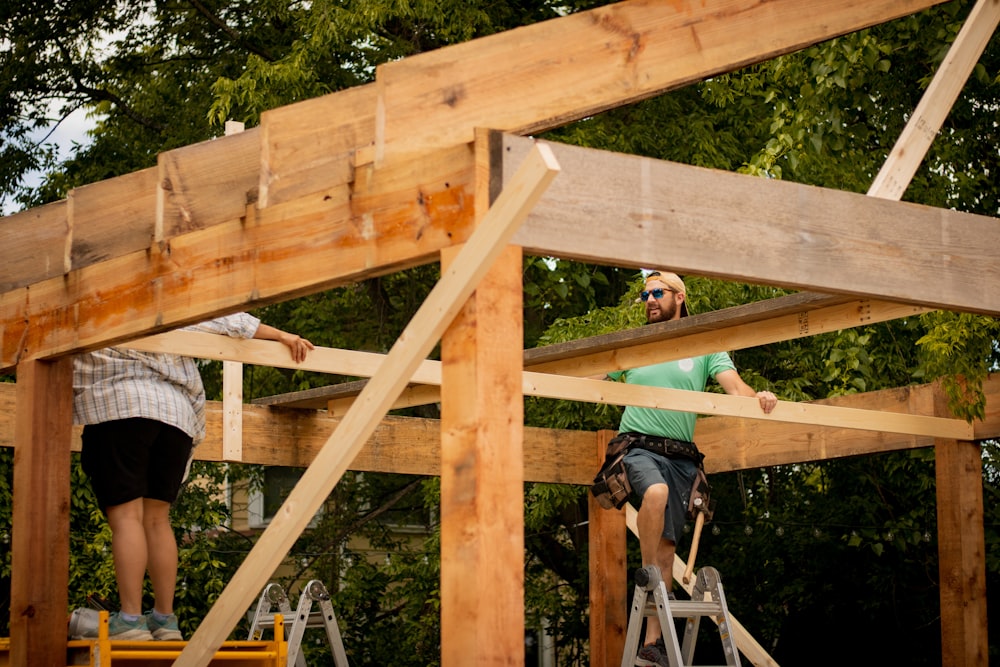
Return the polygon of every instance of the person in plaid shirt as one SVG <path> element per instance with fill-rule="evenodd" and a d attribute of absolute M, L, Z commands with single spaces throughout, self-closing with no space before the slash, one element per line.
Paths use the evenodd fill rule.
<path fill-rule="evenodd" d="M 196 362 L 189 357 L 111 347 L 76 356 L 74 360 L 74 423 L 83 425 L 81 463 L 112 530 L 112 549 L 121 607 L 110 619 L 109 634 L 112 639 L 139 640 L 183 640 L 173 609 L 179 555 L 168 512 L 189 472 L 193 449 L 205 437 L 205 393 Z M 184 328 L 236 337 L 276 340 L 287 346 L 294 362 L 301 362 L 314 347 L 307 339 L 261 323 L 259 319 L 246 313 L 237 313 Z M 142 587 L 147 569 L 154 593 L 154 608 L 142 613 Z"/>

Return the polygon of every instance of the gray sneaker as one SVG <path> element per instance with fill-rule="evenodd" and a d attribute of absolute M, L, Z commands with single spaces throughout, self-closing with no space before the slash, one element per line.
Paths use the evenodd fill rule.
<path fill-rule="evenodd" d="M 109 639 L 114 640 L 143 641 L 150 641 L 154 638 L 148 629 L 145 616 L 140 616 L 136 621 L 128 621 L 122 618 L 120 612 L 115 612 L 109 616 Z"/>
<path fill-rule="evenodd" d="M 179 629 L 178 622 L 176 615 L 172 614 L 163 621 L 158 621 L 151 610 L 145 613 L 145 618 L 147 626 L 155 640 L 164 641 L 183 641 L 183 636 Z"/>

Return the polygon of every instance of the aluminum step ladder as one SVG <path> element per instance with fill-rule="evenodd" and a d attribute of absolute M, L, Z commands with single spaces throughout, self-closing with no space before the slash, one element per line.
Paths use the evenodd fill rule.
<path fill-rule="evenodd" d="M 710 616 L 717 622 L 727 666 L 740 667 L 740 657 L 731 632 L 731 622 L 718 571 L 712 567 L 700 568 L 689 600 L 670 599 L 658 567 L 650 564 L 634 573 L 636 583 L 621 667 L 655 665 L 637 657 L 644 618 L 649 622 L 658 622 L 661 626 L 669 667 L 686 667 L 692 664 L 701 618 Z M 682 645 L 678 640 L 674 618 L 686 618 Z"/>
<path fill-rule="evenodd" d="M 253 615 L 248 639 L 253 640 L 260 639 L 264 630 L 273 628 L 275 614 L 280 613 L 284 620 L 284 627 L 287 643 L 287 667 L 307 667 L 301 651 L 301 644 L 305 628 L 325 627 L 327 638 L 336 667 L 348 667 L 348 661 L 342 639 L 327 589 L 319 580 L 311 580 L 303 587 L 296 610 L 292 611 L 288 597 L 282 587 L 276 583 L 270 583 L 263 590 Z M 318 603 L 317 611 L 313 611 L 313 603 Z"/>

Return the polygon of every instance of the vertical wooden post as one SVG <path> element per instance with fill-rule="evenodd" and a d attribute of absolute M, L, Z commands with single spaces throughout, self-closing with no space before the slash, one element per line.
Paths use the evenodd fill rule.
<path fill-rule="evenodd" d="M 625 510 L 608 510 L 601 508 L 592 495 L 588 493 L 590 594 L 590 667 L 613 667 L 620 665 L 624 649 L 628 618 L 627 545 L 627 530 Z M 597 434 L 594 471 L 598 470 L 603 462 L 607 443 L 615 435 L 614 431 L 601 430 Z"/>
<path fill-rule="evenodd" d="M 466 667 L 472 665 L 524 665 L 523 398 L 521 381 L 523 348 L 521 249 L 513 246 L 506 248 L 442 338 L 441 610 L 442 667 Z M 499 159 L 498 140 L 490 141 L 485 133 L 478 133 L 475 145 L 477 170 L 476 215 L 481 219 L 491 198 L 490 178 L 501 171 L 490 162 Z"/>
<path fill-rule="evenodd" d="M 66 664 L 69 558 L 70 449 L 72 434 L 72 358 L 53 361 L 27 361 L 18 365 L 17 372 L 13 502 L 11 611 L 10 616 L 11 647 L 10 664 L 19 667 L 60 667 Z"/>
<path fill-rule="evenodd" d="M 940 599 L 943 667 L 970 667 L 988 664 L 989 647 L 987 617 L 981 447 L 975 442 L 935 439 Z M 948 415 L 944 396 L 939 393 L 936 399 L 935 413 L 940 416 Z"/>

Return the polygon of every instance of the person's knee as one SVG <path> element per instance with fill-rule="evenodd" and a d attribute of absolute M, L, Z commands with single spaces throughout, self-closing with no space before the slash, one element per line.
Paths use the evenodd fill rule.
<path fill-rule="evenodd" d="M 669 495 L 669 487 L 665 484 L 654 484 L 647 489 L 643 496 L 642 501 L 643 507 L 648 507 L 655 510 L 661 510 L 666 507 Z"/>

